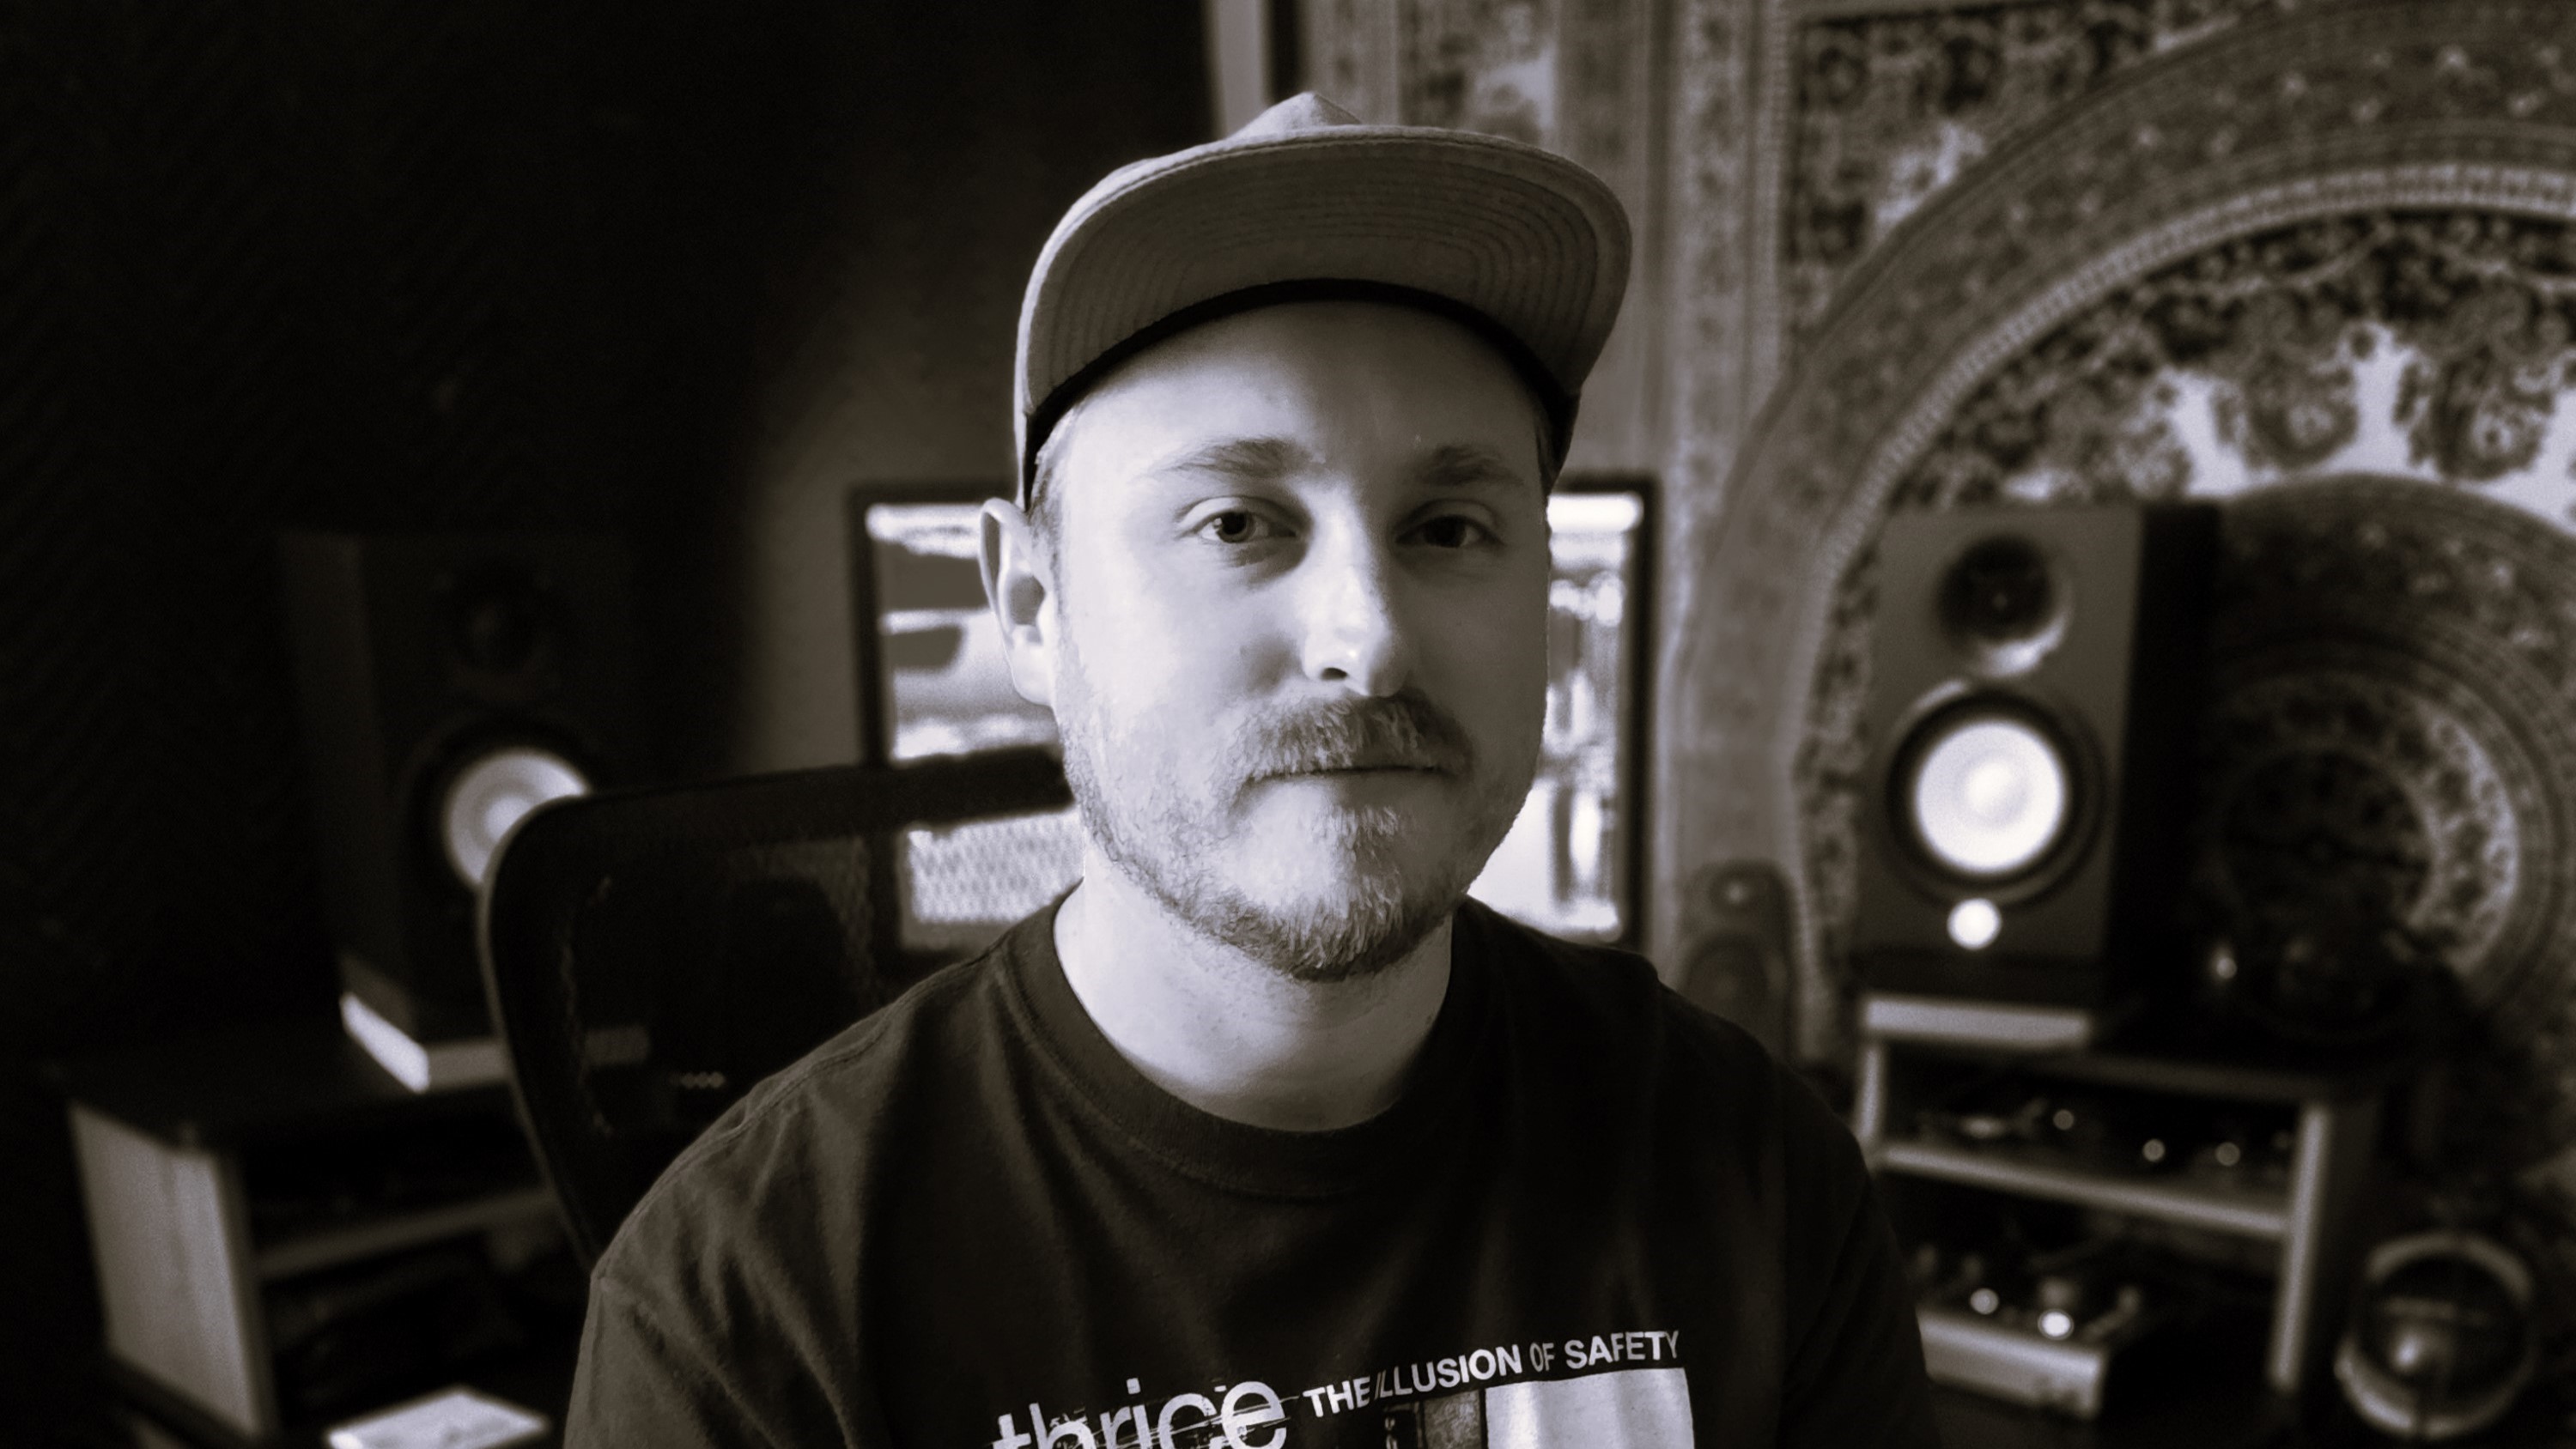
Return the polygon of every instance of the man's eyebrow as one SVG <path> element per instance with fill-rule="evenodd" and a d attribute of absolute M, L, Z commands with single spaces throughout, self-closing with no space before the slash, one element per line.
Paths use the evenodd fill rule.
<path fill-rule="evenodd" d="M 1428 488 L 1461 488 L 1528 481 L 1527 475 L 1516 469 L 1499 453 L 1480 444 L 1451 443 L 1433 450 L 1417 470 L 1417 480 Z"/>
<path fill-rule="evenodd" d="M 1183 472 L 1214 473 L 1245 483 L 1273 482 L 1314 466 L 1317 460 L 1310 450 L 1286 438 L 1267 436 L 1231 439 L 1178 450 L 1156 461 L 1147 471 L 1156 474 Z"/>

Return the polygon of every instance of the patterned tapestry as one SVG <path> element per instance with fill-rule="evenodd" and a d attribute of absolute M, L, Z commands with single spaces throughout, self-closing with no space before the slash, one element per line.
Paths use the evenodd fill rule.
<path fill-rule="evenodd" d="M 1842 279 L 1892 229 L 1999 144 L 2027 131 L 2116 75 L 2184 46 L 2221 39 L 2247 19 L 2291 11 L 2296 0 L 2038 0 L 2034 3 L 1818 17 L 1798 24 L 1792 44 L 1790 167 L 1782 239 L 1784 310 L 1792 336 L 1804 337 L 1820 322 Z"/>
<path fill-rule="evenodd" d="M 1439 125 L 1503 136 L 1537 145 L 1554 145 L 1557 128 L 1557 38 L 1555 5 L 1541 0 L 1452 0 L 1448 3 L 1419 3 L 1400 7 L 1406 62 L 1402 71 L 1402 112 L 1408 124 Z"/>
<path fill-rule="evenodd" d="M 2325 888 L 2383 902 L 2457 975 L 2494 1046 L 2483 1090 L 2526 1107 L 2495 1129 L 2511 1162 L 2565 1165 L 2576 1142 L 2576 514 L 2576 12 L 2561 6 L 2461 0 L 2428 25 L 2422 5 L 2361 3 L 2272 15 L 2268 6 L 2082 6 L 2092 39 L 2063 29 L 2076 7 L 2006 7 L 1944 18 L 1863 17 L 1804 29 L 1801 105 L 1830 80 L 1851 102 L 1830 116 L 1802 110 L 1789 248 L 1815 298 L 1799 359 L 1733 479 L 1725 525 L 1696 558 L 1708 590 L 1677 686 L 1698 754 L 1681 792 L 1686 862 L 1769 852 L 1795 864 L 1801 887 L 1803 1050 L 1838 1056 L 1850 1028 L 1841 948 L 1853 906 L 1877 530 L 1891 511 L 2126 498 L 2208 497 L 2224 505 L 2215 676 L 2202 725 L 2191 882 L 2194 908 L 2219 914 L 2270 894 Z M 2037 128 L 2026 122 L 2070 88 L 2086 94 Z M 1852 223 L 1821 247 L 1833 209 Z"/>
<path fill-rule="evenodd" d="M 1558 62 L 1562 19 L 1557 0 L 1411 0 L 1391 5 L 1378 0 L 1304 0 L 1299 19 L 1305 40 L 1305 84 L 1372 122 L 1451 127 L 1499 135 L 1537 145 L 1558 146 Z"/>

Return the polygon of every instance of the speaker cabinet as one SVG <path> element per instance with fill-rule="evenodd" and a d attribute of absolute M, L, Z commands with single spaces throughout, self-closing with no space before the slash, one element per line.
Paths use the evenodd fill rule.
<path fill-rule="evenodd" d="M 282 581 L 297 678 L 307 779 L 329 916 L 347 994 L 416 1045 L 489 1037 L 473 927 L 478 888 L 495 846 L 520 816 L 546 800 L 639 779 L 644 747 L 636 721 L 629 565 L 616 542 L 574 535 L 364 535 L 293 533 L 281 538 Z"/>
<path fill-rule="evenodd" d="M 1707 867 L 1695 878 L 1687 899 L 1684 939 L 1690 943 L 1679 989 L 1688 1000 L 1750 1031 L 1776 1055 L 1786 1058 L 1792 1050 L 1794 981 L 1789 900 L 1784 876 L 1770 860 L 1746 859 Z"/>
<path fill-rule="evenodd" d="M 2184 870 L 2194 725 L 2205 651 L 2218 515 L 2208 504 L 2162 504 L 1895 515 L 1879 542 L 1880 585 L 1873 672 L 1864 725 L 1872 742 L 1852 953 L 1872 1000 L 1873 1028 L 1948 1021 L 1927 1033 L 2001 1040 L 2035 1028 L 2069 1046 L 2084 1040 L 2159 967 L 2182 968 L 2169 910 Z M 1889 1010 L 1916 1012 L 1913 1023 L 1889 1021 Z"/>

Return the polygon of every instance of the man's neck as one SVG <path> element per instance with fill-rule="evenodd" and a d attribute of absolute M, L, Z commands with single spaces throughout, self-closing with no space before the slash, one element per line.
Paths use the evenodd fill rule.
<path fill-rule="evenodd" d="M 1076 998 L 1105 1036 L 1144 1076 L 1183 1101 L 1221 1118 L 1266 1128 L 1313 1131 L 1349 1126 L 1376 1116 L 1397 1100 L 1445 999 L 1450 972 L 1451 926 L 1446 921 L 1400 961 L 1363 979 L 1330 983 L 1300 983 L 1191 931 L 1112 869 L 1093 869 L 1059 911 L 1054 930 L 1057 951 Z"/>

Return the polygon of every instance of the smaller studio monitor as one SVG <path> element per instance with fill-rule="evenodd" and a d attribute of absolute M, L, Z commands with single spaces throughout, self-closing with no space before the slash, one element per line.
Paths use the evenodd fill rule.
<path fill-rule="evenodd" d="M 478 893 L 499 841 L 526 812 L 549 800 L 637 780 L 639 765 L 628 564 L 611 540 L 556 534 L 380 535 L 292 533 L 281 538 L 282 579 L 301 709 L 302 745 L 326 902 L 352 1031 L 417 1090 L 439 1073 L 440 1044 L 471 1043 L 453 1080 L 498 1070 L 480 979 L 474 921 Z"/>
<path fill-rule="evenodd" d="M 1678 988 L 1689 1001 L 1748 1030 L 1776 1055 L 1787 1057 L 1792 1051 L 1794 973 L 1788 887 L 1780 869 L 1768 860 L 1743 859 L 1703 868 L 1686 899 L 1684 939 L 1690 942 Z"/>
<path fill-rule="evenodd" d="M 2216 509 L 2194 503 L 2067 508 L 2004 508 L 1891 517 L 1882 536 L 1874 667 L 1863 724 L 1871 741 L 1852 955 L 1870 994 L 1865 1021 L 1872 1031 L 2042 1048 L 2078 1046 L 2092 1039 L 2173 948 L 2169 915 L 2189 828 L 2189 779 L 2217 529 Z"/>

